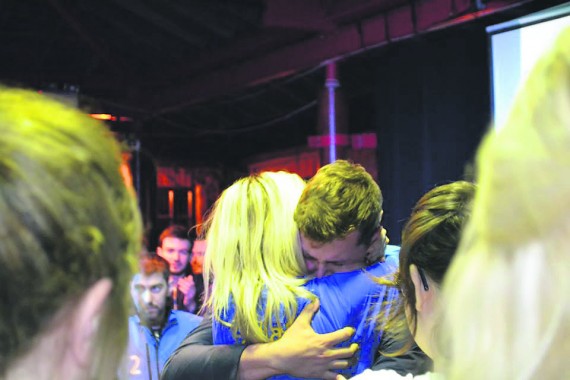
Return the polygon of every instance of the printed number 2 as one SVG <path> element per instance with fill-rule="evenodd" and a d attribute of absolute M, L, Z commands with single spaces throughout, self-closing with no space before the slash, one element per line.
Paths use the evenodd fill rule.
<path fill-rule="evenodd" d="M 135 355 L 131 355 L 130 358 L 132 364 L 131 365 L 129 373 L 132 375 L 141 375 L 140 364 L 141 361 L 139 356 Z"/>

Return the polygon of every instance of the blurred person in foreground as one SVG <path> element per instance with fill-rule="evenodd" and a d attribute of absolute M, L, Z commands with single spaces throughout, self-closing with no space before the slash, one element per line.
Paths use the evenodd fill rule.
<path fill-rule="evenodd" d="M 412 292 L 404 290 L 407 306 L 407 314 L 418 343 L 434 360 L 435 372 L 427 377 L 450 380 L 483 379 L 570 379 L 570 366 L 567 357 L 570 352 L 570 257 L 566 251 L 570 241 L 570 217 L 566 206 L 570 205 L 570 30 L 560 36 L 554 49 L 539 61 L 517 98 L 505 125 L 488 133 L 477 153 L 477 172 L 478 188 L 471 208 L 473 213 L 467 222 L 455 256 L 444 278 L 437 303 L 429 296 L 434 280 L 427 269 L 436 262 L 416 262 L 409 270 L 413 281 Z M 394 379 L 391 373 L 368 371 L 357 379 Z M 400 255 L 405 255 L 405 240 Z"/>
<path fill-rule="evenodd" d="M 489 132 L 478 152 L 477 161 L 478 191 L 474 200 L 472 217 L 466 228 L 456 257 L 444 282 L 443 291 L 444 298 L 441 349 L 445 361 L 441 363 L 441 371 L 446 379 L 570 379 L 570 255 L 568 251 L 570 237 L 570 29 L 566 29 L 557 40 L 555 47 L 538 62 L 516 99 L 508 119 L 501 129 Z"/>
<path fill-rule="evenodd" d="M 2 280 L 0 318 L 0 377 L 10 379 L 113 379 L 127 343 L 128 287 L 141 241 L 141 222 L 133 189 L 126 186 L 120 173 L 120 150 L 112 135 L 103 125 L 81 113 L 36 93 L 22 90 L 0 88 L 0 276 Z"/>

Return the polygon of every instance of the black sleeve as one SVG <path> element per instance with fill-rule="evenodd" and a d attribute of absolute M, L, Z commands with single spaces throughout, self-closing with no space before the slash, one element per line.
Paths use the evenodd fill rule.
<path fill-rule="evenodd" d="M 432 370 L 433 364 L 431 359 L 413 342 L 412 346 L 404 353 L 394 357 L 382 355 L 382 353 L 387 353 L 396 352 L 407 344 L 407 339 L 395 339 L 388 334 L 384 334 L 380 347 L 380 351 L 372 367 L 372 370 L 393 370 L 404 376 L 409 373 L 415 376 L 420 375 Z"/>
<path fill-rule="evenodd" d="M 210 316 L 206 316 L 198 327 L 190 333 L 171 356 L 165 365 L 161 377 L 162 380 L 185 380 L 196 379 L 211 380 L 226 379 L 233 380 L 237 379 L 240 358 L 246 346 L 222 345 L 213 345 L 212 332 L 212 322 Z"/>

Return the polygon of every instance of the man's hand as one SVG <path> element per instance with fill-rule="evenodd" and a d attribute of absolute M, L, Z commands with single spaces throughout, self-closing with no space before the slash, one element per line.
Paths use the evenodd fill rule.
<path fill-rule="evenodd" d="M 327 334 L 318 334 L 312 328 L 310 323 L 319 306 L 319 302 L 317 300 L 307 306 L 281 338 L 274 342 L 249 346 L 242 356 L 240 366 L 240 379 L 259 379 L 278 374 L 287 374 L 298 377 L 318 378 L 330 380 L 335 380 L 338 374 L 331 370 L 338 369 L 343 369 L 349 366 L 351 357 L 355 354 L 358 348 L 358 344 L 353 344 L 349 347 L 335 348 L 335 345 L 347 340 L 354 334 L 354 329 L 349 327 Z M 265 363 L 268 367 L 272 370 L 267 372 L 263 367 Z"/>
<path fill-rule="evenodd" d="M 184 305 L 188 311 L 193 312 L 196 306 L 194 298 L 196 293 L 196 287 L 192 275 L 188 275 L 178 281 L 177 286 L 180 292 L 184 293 Z"/>
<path fill-rule="evenodd" d="M 349 360 L 356 352 L 358 348 L 357 343 L 345 348 L 334 348 L 338 344 L 347 340 L 354 334 L 354 329 L 349 327 L 327 334 L 319 334 L 314 331 L 311 326 L 312 319 L 319 306 L 319 301 L 315 300 L 314 302 L 306 306 L 297 319 L 285 333 L 282 338 L 272 343 L 274 345 L 276 366 L 284 373 L 299 377 L 307 377 L 329 379 L 335 379 L 337 374 L 331 369 L 343 369 L 349 366 Z"/>

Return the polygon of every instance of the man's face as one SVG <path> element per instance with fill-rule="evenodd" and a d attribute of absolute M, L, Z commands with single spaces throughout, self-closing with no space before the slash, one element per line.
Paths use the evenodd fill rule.
<path fill-rule="evenodd" d="M 131 295 L 141 322 L 145 325 L 151 327 L 156 327 L 161 326 L 165 315 L 166 301 L 168 294 L 168 285 L 161 273 L 153 273 L 148 276 L 140 273 L 134 276 L 131 285 Z"/>
<path fill-rule="evenodd" d="M 206 240 L 195 240 L 192 250 L 192 255 L 190 264 L 191 264 L 193 274 L 201 274 L 203 271 L 203 264 L 204 256 L 206 248 Z"/>
<path fill-rule="evenodd" d="M 347 272 L 365 267 L 365 260 L 370 246 L 362 244 L 358 244 L 359 232 L 355 231 L 348 235 L 343 239 L 336 239 L 329 243 L 318 243 L 308 238 L 302 233 L 300 234 L 301 238 L 301 244 L 308 274 L 318 278 L 335 273 Z"/>
<path fill-rule="evenodd" d="M 162 246 L 157 248 L 157 254 L 163 258 L 169 263 L 170 269 L 170 273 L 173 275 L 180 275 L 187 267 L 190 255 L 190 241 L 186 239 L 181 239 L 174 237 L 165 237 L 162 243 Z"/>

